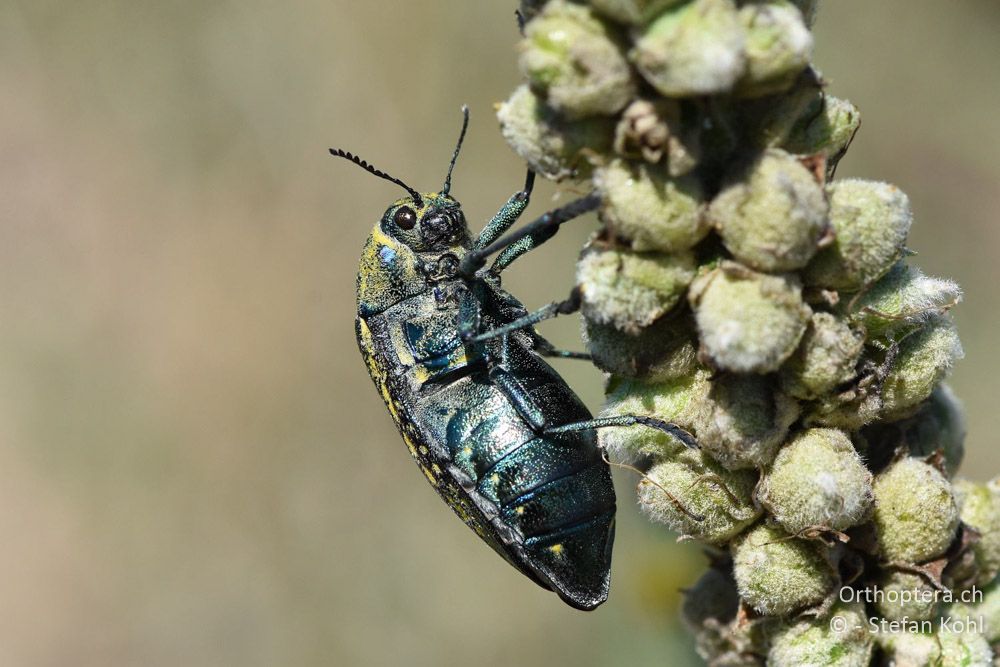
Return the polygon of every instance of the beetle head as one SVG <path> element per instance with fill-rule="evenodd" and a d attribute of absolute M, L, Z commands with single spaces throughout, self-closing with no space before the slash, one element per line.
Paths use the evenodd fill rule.
<path fill-rule="evenodd" d="M 331 148 L 329 153 L 349 160 L 375 176 L 399 185 L 408 192 L 409 197 L 395 202 L 384 214 L 379 224 L 382 233 L 418 253 L 427 253 L 463 250 L 469 246 L 470 234 L 459 203 L 450 196 L 452 174 L 468 128 L 469 116 L 468 107 L 462 106 L 463 122 L 461 132 L 452 156 L 441 192 L 422 194 L 401 180 L 375 168 L 364 160 L 344 150 Z"/>
<path fill-rule="evenodd" d="M 460 204 L 448 195 L 437 193 L 429 193 L 421 196 L 419 203 L 412 198 L 407 198 L 399 200 L 389 207 L 382 218 L 379 227 L 383 234 L 397 241 L 417 253 L 439 253 L 450 252 L 460 254 L 467 248 L 470 242 L 470 233 Z"/>

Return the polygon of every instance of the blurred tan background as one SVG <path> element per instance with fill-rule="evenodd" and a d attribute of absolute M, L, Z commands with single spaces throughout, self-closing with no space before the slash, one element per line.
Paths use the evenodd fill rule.
<path fill-rule="evenodd" d="M 353 338 L 356 257 L 370 227 L 398 189 L 326 155 L 328 145 L 347 147 L 424 190 L 439 186 L 458 127 L 460 103 L 470 104 L 474 120 L 453 188 L 472 220 L 484 220 L 522 181 L 522 167 L 500 140 L 491 109 L 517 82 L 513 2 L 421 1 L 404 2 L 67 0 L 0 0 L 0 665 L 684 665 L 695 660 L 675 622 L 679 588 L 693 582 L 702 566 L 700 553 L 638 517 L 627 475 L 619 476 L 621 505 L 612 600 L 592 615 L 572 611 L 501 562 L 445 509 L 410 461 L 359 359 Z M 839 173 L 892 180 L 911 194 L 918 219 L 911 242 L 925 271 L 959 279 L 968 297 L 957 313 L 968 356 L 952 380 L 968 407 L 971 432 L 965 471 L 980 480 L 1000 471 L 997 330 L 1000 307 L 1000 77 L 1000 9 L 994 0 L 943 2 L 832 0 L 825 4 L 817 28 L 817 61 L 839 94 L 862 107 L 864 126 Z M 511 274 L 507 285 L 532 307 L 565 294 L 588 222 L 568 230 Z M 561 365 L 591 406 L 600 404 L 600 379 L 592 367 Z M 574 320 L 544 329 L 567 348 L 579 346 Z M 531 210 L 541 214 L 555 190 L 546 185 Z"/>

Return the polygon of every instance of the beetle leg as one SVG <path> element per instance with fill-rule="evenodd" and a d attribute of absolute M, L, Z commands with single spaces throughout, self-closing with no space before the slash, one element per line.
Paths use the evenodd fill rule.
<path fill-rule="evenodd" d="M 556 220 L 548 220 L 540 225 L 541 219 L 526 227 L 537 226 L 537 231 L 532 232 L 507 246 L 500 254 L 488 270 L 490 275 L 497 276 L 519 257 L 548 241 L 558 232 L 561 224 L 592 210 L 599 204 L 600 198 L 595 194 L 588 196 L 594 200 L 587 202 L 586 206 L 571 216 Z M 552 213 L 560 212 L 563 209 L 558 209 Z"/>
<path fill-rule="evenodd" d="M 692 434 L 675 424 L 653 417 L 638 415 L 621 415 L 610 417 L 604 417 L 552 427 L 545 430 L 546 435 L 610 427 L 616 427 L 638 425 L 654 428 L 670 435 L 688 447 L 694 449 L 699 447 Z"/>
<path fill-rule="evenodd" d="M 588 353 L 569 351 L 556 348 L 552 343 L 535 332 L 534 336 L 535 346 L 535 351 L 539 354 L 546 357 L 570 359 L 592 360 L 592 356 Z"/>
<path fill-rule="evenodd" d="M 495 276 L 512 261 L 522 254 L 536 247 L 553 236 L 560 225 L 595 209 L 600 205 L 601 197 L 594 192 L 548 212 L 514 232 L 508 234 L 484 247 L 471 250 L 460 261 L 459 274 L 468 278 L 474 277 L 477 271 L 484 266 L 486 257 L 514 246 L 524 239 L 528 242 L 519 246 L 517 252 L 513 251 L 504 264 L 498 268 L 494 265 L 489 272 Z"/>
<path fill-rule="evenodd" d="M 512 196 L 484 227 L 477 238 L 473 246 L 476 249 L 481 249 L 492 243 L 508 230 L 517 221 L 528 206 L 535 179 L 535 172 L 529 169 L 527 173 L 524 188 Z"/>
<path fill-rule="evenodd" d="M 475 336 L 480 329 L 482 316 L 481 312 L 480 303 L 469 289 L 465 288 L 458 291 L 458 312 L 456 322 L 456 326 L 460 337 L 463 342 L 467 341 Z"/>
<path fill-rule="evenodd" d="M 562 315 L 574 313 L 579 310 L 581 298 L 578 289 L 574 289 L 568 299 L 551 303 L 535 311 L 501 326 L 474 336 L 463 333 L 463 340 L 467 343 L 478 343 L 505 335 L 524 328 L 530 327 L 539 322 Z"/>

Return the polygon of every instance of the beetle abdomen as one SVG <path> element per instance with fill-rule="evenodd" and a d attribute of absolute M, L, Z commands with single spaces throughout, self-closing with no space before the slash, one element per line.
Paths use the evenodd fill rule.
<path fill-rule="evenodd" d="M 606 600 L 614 531 L 615 498 L 609 468 L 601 458 L 593 432 L 578 432 L 552 436 L 538 435 L 503 391 L 482 371 L 443 387 L 421 401 L 420 411 L 427 431 L 446 450 L 457 472 L 467 477 L 462 483 L 481 510 L 510 531 L 508 537 L 500 536 L 507 556 L 522 570 L 578 608 L 591 609 Z M 565 406 L 577 400 L 571 393 L 561 403 Z M 556 388 L 551 385 L 545 393 L 551 397 Z"/>
<path fill-rule="evenodd" d="M 546 434 L 548 428 L 589 419 L 590 412 L 552 368 L 536 355 L 521 336 L 511 335 L 482 347 L 469 348 L 457 342 L 458 332 L 449 326 L 456 314 L 429 294 L 415 296 L 358 321 L 359 343 L 373 377 L 415 459 L 439 494 L 483 539 L 521 571 L 577 608 L 592 609 L 607 599 L 614 529 L 615 497 L 609 467 L 602 459 L 593 431 Z M 484 320 L 495 320 L 494 313 L 487 309 Z"/>

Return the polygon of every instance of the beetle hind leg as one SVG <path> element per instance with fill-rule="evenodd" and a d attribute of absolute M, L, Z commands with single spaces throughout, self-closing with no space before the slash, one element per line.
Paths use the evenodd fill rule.
<path fill-rule="evenodd" d="M 553 434 L 565 433 L 611 427 L 619 427 L 639 425 L 656 429 L 669 435 L 682 443 L 685 447 L 696 449 L 700 447 L 693 435 L 678 425 L 653 417 L 641 415 L 621 415 L 610 417 L 601 417 L 548 428 L 545 432 L 546 435 Z"/>

